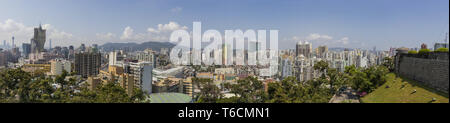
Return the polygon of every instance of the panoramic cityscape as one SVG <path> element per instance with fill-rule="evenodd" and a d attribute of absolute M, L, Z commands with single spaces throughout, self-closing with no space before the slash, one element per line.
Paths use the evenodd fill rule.
<path fill-rule="evenodd" d="M 99 1 L 57 1 L 53 0 L 39 1 L 0 1 L 0 103 L 449 103 L 449 0 L 422 1 L 410 0 L 349 1 L 345 4 L 334 1 L 286 1 L 264 0 L 260 1 L 250 0 L 239 3 L 235 1 L 181 1 L 177 0 L 161 1 L 112 1 L 105 4 Z"/>

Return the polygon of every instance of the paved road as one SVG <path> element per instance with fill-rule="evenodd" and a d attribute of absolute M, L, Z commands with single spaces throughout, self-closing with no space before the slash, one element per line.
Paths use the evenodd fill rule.
<path fill-rule="evenodd" d="M 355 93 L 357 92 L 349 87 L 347 88 L 343 91 L 341 91 L 334 95 L 333 98 L 328 102 L 331 103 L 360 103 L 359 100 L 359 96 Z"/>

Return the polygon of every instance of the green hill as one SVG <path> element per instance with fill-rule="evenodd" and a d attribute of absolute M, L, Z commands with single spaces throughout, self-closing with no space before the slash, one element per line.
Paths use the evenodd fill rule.
<path fill-rule="evenodd" d="M 394 73 L 389 73 L 387 76 L 387 82 L 383 85 L 379 87 L 371 93 L 361 98 L 361 102 L 366 103 L 449 103 L 449 99 L 447 94 L 440 92 L 434 90 L 424 86 L 414 81 L 410 80 L 402 79 L 401 77 L 397 77 Z M 431 100 L 435 97 L 435 101 Z M 415 88 L 416 92 L 413 92 Z"/>

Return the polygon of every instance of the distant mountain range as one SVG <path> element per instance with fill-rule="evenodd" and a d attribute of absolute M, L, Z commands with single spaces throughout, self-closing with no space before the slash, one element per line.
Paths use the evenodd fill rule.
<path fill-rule="evenodd" d="M 149 48 L 155 51 L 160 51 L 161 48 L 171 48 L 175 46 L 175 44 L 168 42 L 162 42 L 148 41 L 150 42 L 138 43 L 107 43 L 99 47 L 102 49 L 107 52 L 114 50 L 119 50 L 136 51 L 141 51 L 146 49 Z"/>

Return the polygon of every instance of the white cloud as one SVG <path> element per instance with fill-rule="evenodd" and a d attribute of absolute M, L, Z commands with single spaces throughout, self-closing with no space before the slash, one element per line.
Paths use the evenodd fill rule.
<path fill-rule="evenodd" d="M 298 37 L 296 36 L 295 36 L 291 38 L 296 41 L 302 40 Z"/>
<path fill-rule="evenodd" d="M 337 40 L 337 43 L 340 43 L 345 45 L 349 43 L 349 38 L 348 37 L 344 37 L 339 40 Z"/>
<path fill-rule="evenodd" d="M 47 41 L 51 39 L 52 41 L 52 46 L 63 46 L 72 45 L 77 46 L 82 43 L 89 44 L 95 43 L 102 44 L 106 42 L 124 41 L 133 42 L 159 41 L 168 41 L 171 33 L 176 30 L 187 30 L 189 27 L 179 25 L 177 22 L 172 22 L 172 21 L 165 24 L 158 24 L 154 27 L 150 27 L 145 30 L 146 31 L 140 32 L 135 31 L 133 28 L 129 26 L 125 27 L 122 33 L 117 35 L 113 33 L 109 32 L 105 33 L 96 33 L 93 38 L 83 37 L 78 37 L 75 35 L 66 31 L 57 28 L 53 25 L 49 24 L 43 24 L 42 27 L 47 30 Z M 30 43 L 30 39 L 32 38 L 34 32 L 34 28 L 39 26 L 38 25 L 28 26 L 26 24 L 10 19 L 4 21 L 0 21 L 0 43 L 7 39 L 7 43 L 10 44 L 12 36 L 16 37 L 15 38 L 15 45 L 20 47 L 21 43 Z M 45 46 L 48 47 L 48 41 Z M 4 45 L 2 43 L 0 45 Z"/>
<path fill-rule="evenodd" d="M 310 41 L 317 40 L 329 40 L 333 39 L 333 37 L 326 35 L 322 35 L 317 33 L 313 33 L 306 37 L 306 40 L 312 40 Z"/>
<path fill-rule="evenodd" d="M 151 33 L 169 32 L 182 29 L 182 30 L 186 30 L 188 28 L 185 26 L 180 26 L 178 23 L 170 21 L 168 24 L 158 24 L 158 28 L 156 29 L 152 28 L 148 28 L 147 31 Z"/>
<path fill-rule="evenodd" d="M 127 26 L 124 30 L 122 36 L 119 38 L 123 40 L 132 39 L 132 38 L 134 31 L 131 27 Z"/>
<path fill-rule="evenodd" d="M 21 23 L 15 21 L 11 19 L 7 19 L 6 21 L 2 22 L 0 22 L 0 39 L 2 43 L 4 41 L 2 40 L 6 40 L 8 44 L 11 44 L 11 40 L 13 35 L 15 38 L 15 42 L 16 46 L 20 45 L 20 43 L 27 42 L 29 42 L 33 34 L 33 29 L 32 27 L 28 27 Z M 2 45 L 4 44 L 0 44 Z"/>
<path fill-rule="evenodd" d="M 42 28 L 47 30 L 47 40 L 52 39 L 54 42 L 54 40 L 63 41 L 74 41 L 76 40 L 73 35 L 73 34 L 65 32 L 66 31 L 61 31 L 53 27 L 53 26 L 49 24 L 45 24 L 41 26 L 43 27 Z"/>
<path fill-rule="evenodd" d="M 6 40 L 9 42 L 11 41 L 11 37 L 14 36 L 15 38 L 15 45 L 19 47 L 21 43 L 30 43 L 30 39 L 32 38 L 34 32 L 34 28 L 38 26 L 27 26 L 24 24 L 11 19 L 7 19 L 6 21 L 2 22 L 0 22 L 0 39 L 2 40 Z M 47 40 L 52 39 L 53 46 L 60 45 L 66 45 L 68 41 L 77 41 L 73 35 L 73 34 L 57 29 L 53 26 L 50 24 L 43 24 L 42 27 L 43 28 L 47 30 Z M 47 47 L 47 42 L 46 45 Z"/>
<path fill-rule="evenodd" d="M 316 46 L 325 45 L 333 47 L 336 46 L 340 47 L 341 46 L 349 46 L 351 41 L 350 41 L 349 37 L 344 37 L 336 39 L 335 39 L 331 36 L 323 34 L 313 33 L 312 33 L 307 36 L 304 37 L 294 36 L 290 38 L 284 38 L 285 41 L 295 41 L 295 43 L 296 43 L 300 41 L 304 42 L 307 41 L 313 43 L 313 46 Z M 289 45 L 288 47 L 290 47 Z"/>
<path fill-rule="evenodd" d="M 170 11 L 174 13 L 179 12 L 180 12 L 184 9 L 180 7 L 175 7 L 174 9 L 173 7 Z"/>
<path fill-rule="evenodd" d="M 116 35 L 112 33 L 108 32 L 109 33 L 98 33 L 96 34 L 97 40 L 103 41 L 107 41 L 114 40 L 116 37 Z"/>
<path fill-rule="evenodd" d="M 176 30 L 185 30 L 189 29 L 185 26 L 182 26 L 175 22 L 172 22 L 172 21 L 166 24 L 159 24 L 158 23 L 157 28 L 148 27 L 146 31 L 147 32 L 134 34 L 134 30 L 131 27 L 127 26 L 124 30 L 120 39 L 124 41 L 137 41 L 141 42 L 150 41 L 168 41 L 171 33 L 172 32 Z"/>

